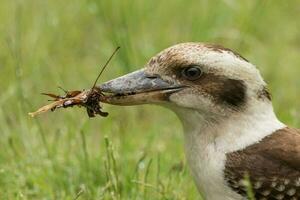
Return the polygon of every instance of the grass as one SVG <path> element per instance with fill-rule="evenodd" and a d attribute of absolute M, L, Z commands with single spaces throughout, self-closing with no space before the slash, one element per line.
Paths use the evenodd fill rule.
<path fill-rule="evenodd" d="M 275 110 L 282 121 L 293 126 L 300 126 L 299 75 L 300 30 L 298 24 L 300 14 L 298 1 L 260 0 L 247 1 L 229 0 L 178 0 L 168 1 L 154 0 L 150 1 L 132 0 L 67 0 L 63 1 L 3 0 L 0 6 L 0 84 L 1 88 L 0 101 L 0 199 L 171 199 L 202 199 L 197 192 L 186 164 L 183 149 L 183 139 L 180 123 L 173 113 L 160 107 L 149 106 L 129 107 L 119 107 L 105 106 L 105 110 L 110 112 L 110 116 L 106 118 L 88 119 L 83 109 L 74 109 L 61 112 L 50 113 L 34 119 L 28 118 L 27 113 L 44 104 L 46 99 L 38 93 L 47 91 L 57 93 L 57 85 L 69 89 L 90 88 L 99 71 L 99 66 L 103 64 L 115 47 L 121 45 L 121 50 L 102 77 L 101 82 L 142 67 L 150 57 L 166 47 L 176 43 L 187 41 L 203 41 L 222 44 L 239 52 L 259 67 L 269 85 L 273 95 Z"/>

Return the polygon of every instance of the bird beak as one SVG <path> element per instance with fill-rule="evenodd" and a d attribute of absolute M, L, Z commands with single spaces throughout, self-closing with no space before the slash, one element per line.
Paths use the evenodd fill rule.
<path fill-rule="evenodd" d="M 162 103 L 168 101 L 170 94 L 178 91 L 183 88 L 178 84 L 169 82 L 164 80 L 157 75 L 150 75 L 146 73 L 144 69 L 143 69 L 128 74 L 118 78 L 109 81 L 97 87 L 108 96 L 103 102 L 116 105 L 133 105 L 153 103 Z"/>

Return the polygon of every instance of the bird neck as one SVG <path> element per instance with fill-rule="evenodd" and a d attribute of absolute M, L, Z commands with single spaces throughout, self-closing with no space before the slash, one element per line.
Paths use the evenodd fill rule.
<path fill-rule="evenodd" d="M 268 101 L 256 101 L 249 105 L 245 110 L 239 111 L 225 115 L 219 115 L 204 113 L 197 110 L 185 109 L 176 112 L 182 122 L 184 128 L 186 143 L 186 145 L 200 145 L 205 146 L 213 144 L 217 151 L 221 151 L 225 153 L 236 151 L 258 142 L 275 131 L 285 127 L 285 125 L 278 120 L 273 109 L 272 103 Z"/>

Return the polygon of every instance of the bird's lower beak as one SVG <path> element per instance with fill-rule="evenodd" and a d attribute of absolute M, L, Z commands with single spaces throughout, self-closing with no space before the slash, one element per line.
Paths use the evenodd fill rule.
<path fill-rule="evenodd" d="M 148 75 L 143 69 L 128 74 L 118 78 L 109 81 L 99 86 L 98 86 L 101 91 L 107 94 L 108 93 L 105 103 L 108 103 L 118 105 L 132 105 L 152 103 L 162 103 L 168 101 L 171 94 L 183 88 L 176 83 L 172 83 L 165 81 L 156 75 Z"/>

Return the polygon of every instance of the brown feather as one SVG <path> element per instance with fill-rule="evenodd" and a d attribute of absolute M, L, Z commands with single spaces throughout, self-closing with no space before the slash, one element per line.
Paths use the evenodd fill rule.
<path fill-rule="evenodd" d="M 249 175 L 255 196 L 258 200 L 263 198 L 272 200 L 273 199 L 300 199 L 300 131 L 295 129 L 285 128 L 275 132 L 258 143 L 255 144 L 248 147 L 243 150 L 227 154 L 226 164 L 224 174 L 229 186 L 240 194 L 245 195 L 246 191 L 243 182 L 245 175 Z"/>

